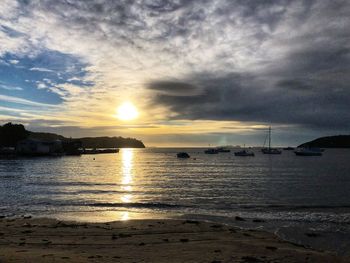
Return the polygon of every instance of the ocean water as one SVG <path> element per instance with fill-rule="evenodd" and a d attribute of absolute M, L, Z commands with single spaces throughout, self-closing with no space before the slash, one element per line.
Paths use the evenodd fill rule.
<path fill-rule="evenodd" d="M 122 149 L 116 154 L 90 155 L 48 158 L 29 158 L 0 160 L 0 214 L 9 216 L 32 215 L 84 221 L 105 221 L 150 218 L 186 218 L 215 221 L 245 228 L 261 229 L 273 232 L 283 238 L 296 243 L 320 249 L 331 250 L 343 255 L 350 255 L 350 150 L 342 149 L 327 149 L 322 157 L 296 157 L 292 151 L 285 151 L 280 155 L 264 155 L 255 148 L 256 157 L 235 157 L 233 153 L 222 153 L 215 155 L 205 155 L 202 149 L 146 148 L 148 149 Z M 176 153 L 180 151 L 186 151 L 191 155 L 191 159 L 176 159 Z M 236 220 L 236 216 L 244 217 L 245 221 Z"/>

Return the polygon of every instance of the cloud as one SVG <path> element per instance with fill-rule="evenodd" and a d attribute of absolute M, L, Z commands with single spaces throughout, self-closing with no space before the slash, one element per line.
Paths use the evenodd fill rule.
<path fill-rule="evenodd" d="M 115 107 L 125 99 L 135 101 L 143 113 L 143 121 L 170 125 L 180 119 L 187 121 L 196 120 L 235 121 L 246 122 L 252 125 L 264 123 L 284 124 L 321 129 L 347 129 L 349 121 L 349 50 L 350 4 L 340 0 L 289 1 L 285 0 L 269 1 L 232 0 L 166 1 L 55 1 L 51 0 L 33 1 L 5 1 L 0 3 L 0 56 L 14 53 L 14 59 L 22 62 L 23 58 L 37 58 L 34 64 L 23 65 L 32 73 L 42 74 L 40 81 L 46 84 L 46 88 L 41 90 L 61 97 L 62 108 L 54 116 L 61 119 L 68 115 L 83 126 L 90 124 L 108 126 L 117 122 L 112 117 Z M 54 74 L 61 82 L 52 78 Z"/>
<path fill-rule="evenodd" d="M 265 14 L 276 8 L 270 4 L 265 4 L 262 10 L 248 1 L 243 17 L 262 30 L 263 37 L 254 36 L 259 43 L 252 54 L 256 55 L 255 62 L 251 68 L 231 67 L 232 73 L 227 73 L 225 69 L 191 73 L 178 80 L 188 85 L 194 85 L 201 90 L 200 94 L 193 95 L 189 92 L 184 91 L 181 95 L 165 93 L 166 88 L 159 90 L 159 83 L 167 82 L 168 78 L 152 81 L 147 86 L 154 91 L 153 103 L 166 106 L 174 119 L 211 120 L 231 120 L 247 122 L 286 124 L 321 129 L 332 129 L 345 130 L 349 128 L 350 114 L 350 107 L 348 103 L 350 99 L 349 81 L 350 51 L 347 40 L 350 35 L 343 30 L 345 24 L 350 25 L 350 21 L 345 12 L 350 11 L 350 6 L 344 2 L 315 1 L 312 5 L 300 4 L 303 2 L 291 2 L 283 8 L 277 8 L 280 12 L 277 19 L 270 21 Z M 269 26 L 269 33 L 265 31 L 261 24 L 265 19 Z M 265 51 L 266 55 L 260 54 L 260 50 Z"/>
<path fill-rule="evenodd" d="M 6 102 L 19 104 L 32 106 L 47 107 L 49 108 L 53 107 L 57 107 L 57 106 L 49 104 L 43 103 L 41 103 L 25 99 L 12 96 L 2 95 L 0 95 L 0 101 L 4 101 Z"/>
<path fill-rule="evenodd" d="M 0 83 L 0 87 L 1 89 L 10 90 L 14 90 L 18 91 L 23 90 L 23 88 L 15 86 L 14 86 L 3 84 Z"/>
<path fill-rule="evenodd" d="M 199 90 L 195 85 L 189 83 L 174 81 L 163 81 L 159 80 L 161 81 L 155 81 L 151 83 L 149 83 L 148 88 L 154 91 L 159 93 L 171 95 L 171 94 L 181 96 L 186 96 L 198 94 Z"/>
<path fill-rule="evenodd" d="M 52 72 L 54 71 L 46 68 L 42 68 L 34 67 L 29 69 L 29 70 L 33 71 L 48 72 Z"/>
<path fill-rule="evenodd" d="M 170 112 L 175 113 L 172 119 L 203 120 L 209 120 L 226 121 L 230 120 L 246 122 L 288 124 L 319 128 L 336 128 L 349 129 L 350 115 L 349 111 L 350 89 L 338 89 L 342 84 L 331 86 L 333 81 L 317 86 L 311 81 L 284 79 L 278 80 L 274 86 L 268 85 L 260 80 L 264 76 L 256 77 L 245 74 L 229 74 L 221 76 L 204 73 L 187 77 L 188 83 L 195 83 L 201 93 L 194 95 L 190 93 L 176 94 L 164 93 L 160 91 L 154 95 L 153 103 L 167 106 Z"/>
<path fill-rule="evenodd" d="M 10 63 L 15 65 L 19 63 L 19 60 L 13 59 L 8 61 L 10 62 Z"/>
<path fill-rule="evenodd" d="M 42 82 L 38 82 L 37 87 L 39 89 L 46 89 L 47 87 L 47 85 L 46 84 Z"/>

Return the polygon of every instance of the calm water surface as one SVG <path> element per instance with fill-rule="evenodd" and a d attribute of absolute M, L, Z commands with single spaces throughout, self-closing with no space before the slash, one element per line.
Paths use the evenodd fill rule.
<path fill-rule="evenodd" d="M 12 215 L 16 216 L 26 214 L 87 221 L 100 221 L 123 220 L 135 218 L 176 218 L 181 217 L 221 222 L 242 227 L 263 229 L 274 232 L 285 239 L 322 249 L 330 249 L 342 254 L 350 253 L 350 150 L 329 149 L 320 157 L 298 157 L 291 151 L 284 151 L 282 155 L 263 155 L 257 149 L 255 157 L 236 157 L 231 153 L 223 153 L 216 155 L 205 155 L 202 148 L 182 149 L 148 148 L 150 149 L 122 149 L 118 154 L 86 155 L 78 157 L 44 158 L 0 160 L 0 214 Z M 175 157 L 176 151 L 188 151 L 192 159 L 181 160 Z M 319 237 L 309 237 L 304 233 L 318 233 Z M 235 221 L 235 216 L 242 216 L 246 221 Z M 253 222 L 253 219 L 261 219 L 265 222 Z"/>

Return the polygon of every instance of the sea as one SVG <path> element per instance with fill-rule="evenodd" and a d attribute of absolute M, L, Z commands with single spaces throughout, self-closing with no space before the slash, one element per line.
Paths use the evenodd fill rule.
<path fill-rule="evenodd" d="M 182 219 L 203 220 L 226 224 L 247 229 L 255 229 L 269 231 L 290 242 L 315 249 L 333 251 L 340 255 L 350 255 L 350 149 L 327 149 L 322 156 L 307 157 L 297 156 L 291 151 L 283 151 L 281 155 L 264 155 L 257 149 L 253 149 L 256 157 L 237 157 L 233 155 L 234 148 L 230 153 L 204 154 L 204 148 L 160 148 L 128 149 L 124 148 L 119 153 L 75 156 L 0 159 L 0 215 L 15 217 L 27 215 L 88 222 L 99 222 L 136 219 Z M 192 158 L 186 159 L 177 159 L 176 152 L 187 151 Z"/>

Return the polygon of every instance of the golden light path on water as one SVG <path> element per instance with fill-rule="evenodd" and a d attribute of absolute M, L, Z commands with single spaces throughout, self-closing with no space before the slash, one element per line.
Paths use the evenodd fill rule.
<path fill-rule="evenodd" d="M 137 203 L 138 201 L 137 195 L 133 194 L 133 191 L 138 190 L 139 186 L 145 178 L 140 169 L 140 164 L 142 165 L 143 161 L 139 156 L 141 151 L 130 148 L 121 148 L 119 153 L 102 155 L 94 157 L 93 167 L 97 169 L 96 171 L 92 170 L 88 172 L 94 174 L 92 182 L 96 182 L 97 184 L 105 182 L 113 185 L 111 191 L 116 191 L 117 194 L 94 196 L 96 195 L 86 196 L 86 199 L 92 199 L 96 198 L 96 203 L 101 203 L 122 204 L 121 207 L 115 209 L 99 209 L 86 211 L 82 211 L 48 214 L 45 216 L 56 218 L 60 220 L 86 221 L 89 222 L 108 222 L 118 220 L 153 219 L 170 218 L 173 214 L 168 212 L 165 214 L 155 211 L 145 210 L 143 211 L 132 209 L 132 203 Z M 110 165 L 109 166 L 114 168 L 102 178 L 94 175 L 100 171 L 101 167 Z M 91 156 L 85 155 L 80 158 L 86 162 L 91 160 Z M 84 198 L 80 196 L 79 198 Z"/>
<path fill-rule="evenodd" d="M 126 192 L 131 192 L 133 188 L 132 189 L 133 171 L 133 160 L 134 154 L 133 149 L 125 148 L 120 150 L 120 152 L 122 156 L 121 159 L 122 165 L 121 163 L 122 169 L 122 189 Z M 121 197 L 121 201 L 124 203 L 129 203 L 131 202 L 133 197 L 132 194 L 125 194 Z M 124 211 L 121 216 L 121 220 L 128 220 L 129 218 L 129 213 L 128 211 Z"/>

